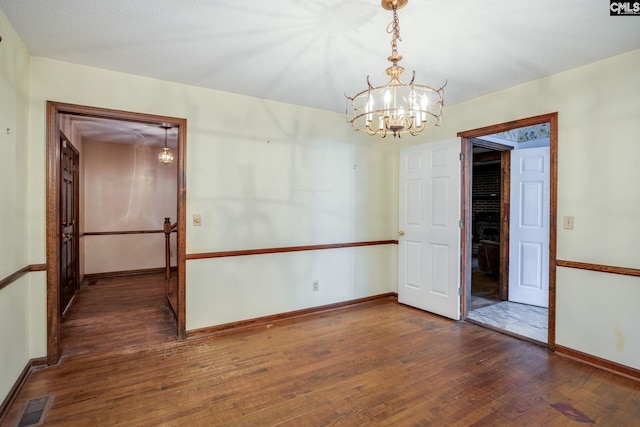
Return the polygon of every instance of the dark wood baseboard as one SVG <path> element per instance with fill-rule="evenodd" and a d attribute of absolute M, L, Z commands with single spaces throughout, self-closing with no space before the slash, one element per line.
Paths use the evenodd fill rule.
<path fill-rule="evenodd" d="M 331 304 L 277 314 L 235 322 L 192 330 L 186 332 L 187 339 L 208 337 L 236 331 L 263 326 L 272 323 L 310 315 L 356 305 L 374 302 L 391 298 L 397 298 L 397 294 L 392 291 L 387 293 Z"/>
<path fill-rule="evenodd" d="M 102 279 L 112 277 L 122 277 L 148 274 L 165 273 L 165 267 L 159 267 L 161 268 L 156 268 L 133 270 L 119 271 L 99 273 L 85 274 L 82 280 L 83 284 L 87 283 L 93 280 Z M 171 267 L 171 271 L 177 271 L 177 267 Z"/>
<path fill-rule="evenodd" d="M 177 318 L 177 309 L 178 311 L 177 302 L 177 296 L 175 292 L 170 293 L 166 295 L 166 300 L 167 306 L 169 309 L 174 319 Z"/>
<path fill-rule="evenodd" d="M 36 369 L 46 366 L 46 358 L 41 358 L 31 359 L 27 364 L 4 400 L 0 406 L 0 424 L 1 424 L 5 416 L 21 390 L 26 383 L 31 373 Z"/>
<path fill-rule="evenodd" d="M 562 346 L 556 344 L 556 354 L 565 357 L 611 372 L 640 382 L 640 370 L 595 356 Z"/>

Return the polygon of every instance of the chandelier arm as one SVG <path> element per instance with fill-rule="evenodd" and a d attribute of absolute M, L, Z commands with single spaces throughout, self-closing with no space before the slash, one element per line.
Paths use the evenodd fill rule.
<path fill-rule="evenodd" d="M 409 83 L 409 85 L 414 86 L 415 74 L 415 69 L 412 73 L 412 77 Z"/>
<path fill-rule="evenodd" d="M 368 74 L 366 80 L 367 82 L 368 88 L 367 92 L 368 91 L 376 88 L 370 83 L 370 78 Z M 362 92 L 360 93 L 362 93 L 366 92 L 364 91 Z"/>

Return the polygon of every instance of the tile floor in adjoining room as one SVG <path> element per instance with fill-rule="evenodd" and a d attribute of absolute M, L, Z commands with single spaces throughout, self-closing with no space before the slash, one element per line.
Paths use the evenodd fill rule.
<path fill-rule="evenodd" d="M 473 269 L 470 308 L 467 319 L 495 328 L 532 339 L 547 344 L 548 336 L 548 309 L 534 306 L 506 301 L 501 301 L 498 297 L 498 283 L 497 278 L 479 271 L 475 257 L 472 263 Z"/>
<path fill-rule="evenodd" d="M 529 305 L 516 303 L 508 301 L 499 301 L 494 304 L 475 309 L 469 311 L 467 318 L 483 324 L 497 328 L 541 342 L 546 343 L 548 338 L 548 309 Z"/>

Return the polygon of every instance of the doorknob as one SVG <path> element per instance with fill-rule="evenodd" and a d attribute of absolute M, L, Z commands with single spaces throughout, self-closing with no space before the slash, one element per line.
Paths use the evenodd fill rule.
<path fill-rule="evenodd" d="M 67 221 L 65 220 L 62 221 L 62 226 L 67 226 Z"/>
<path fill-rule="evenodd" d="M 398 232 L 398 236 L 403 236 L 405 235 L 405 231 L 403 230 L 399 230 Z"/>

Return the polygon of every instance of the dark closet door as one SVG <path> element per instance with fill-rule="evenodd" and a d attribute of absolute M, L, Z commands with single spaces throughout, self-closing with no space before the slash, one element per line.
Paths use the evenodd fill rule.
<path fill-rule="evenodd" d="M 64 313 L 75 293 L 78 288 L 79 268 L 78 218 L 79 210 L 78 202 L 79 190 L 79 153 L 72 145 L 65 135 L 60 132 L 61 155 L 60 198 L 60 238 L 59 242 L 60 248 L 60 276 L 59 280 L 60 312 Z"/>

